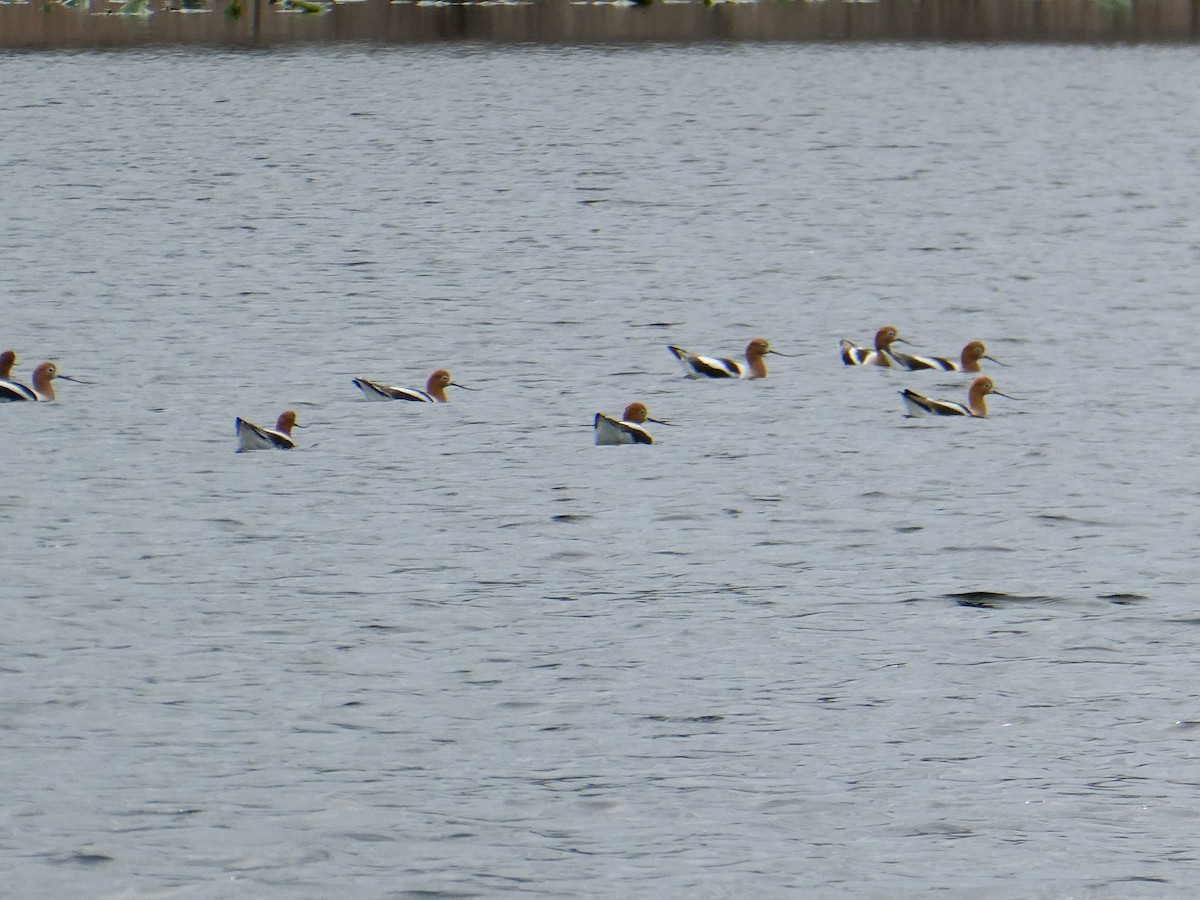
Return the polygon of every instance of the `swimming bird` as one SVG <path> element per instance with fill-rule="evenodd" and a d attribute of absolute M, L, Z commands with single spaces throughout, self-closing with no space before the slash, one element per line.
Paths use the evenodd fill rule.
<path fill-rule="evenodd" d="M 895 362 L 890 348 L 893 343 L 910 343 L 899 337 L 898 329 L 894 326 L 884 326 L 877 331 L 873 350 L 862 347 L 846 339 L 841 339 L 840 346 L 842 360 L 845 365 L 890 367 Z"/>
<path fill-rule="evenodd" d="M 963 348 L 959 361 L 940 357 L 924 357 L 907 354 L 892 350 L 888 352 L 897 364 L 909 370 L 920 370 L 933 369 L 957 372 L 981 372 L 980 363 L 983 358 L 1002 366 L 1006 365 L 988 355 L 984 342 L 976 340 L 969 343 Z"/>
<path fill-rule="evenodd" d="M 54 362 L 43 362 L 34 369 L 32 380 L 33 384 L 32 389 L 15 382 L 5 382 L 5 388 L 0 389 L 0 400 L 9 401 L 31 401 L 49 402 L 57 400 L 52 381 L 56 378 L 81 383 L 87 383 L 75 378 L 59 373 Z"/>
<path fill-rule="evenodd" d="M 647 407 L 638 401 L 626 407 L 620 421 L 598 412 L 594 419 L 595 445 L 653 444 L 653 439 L 643 426 L 646 421 L 669 426 L 671 423 L 649 417 Z"/>
<path fill-rule="evenodd" d="M 293 427 L 302 427 L 297 422 L 296 412 L 288 409 L 279 416 L 274 430 L 264 428 L 244 420 L 239 417 L 235 419 L 235 431 L 238 441 L 238 452 L 262 449 L 275 449 L 290 450 L 296 446 L 291 434 Z"/>
<path fill-rule="evenodd" d="M 727 358 L 717 358 L 699 355 L 672 345 L 668 346 L 669 351 L 682 363 L 689 378 L 703 377 L 714 378 L 757 379 L 767 378 L 767 370 L 764 358 L 768 354 L 788 356 L 770 348 L 769 340 L 762 338 L 757 338 L 750 341 L 745 351 L 746 363 Z"/>
<path fill-rule="evenodd" d="M 32 389 L 27 386 L 11 380 L 11 371 L 17 360 L 17 356 L 14 350 L 5 350 L 0 355 L 0 402 L 17 401 L 36 401 L 37 398 Z"/>
<path fill-rule="evenodd" d="M 452 381 L 450 373 L 446 370 L 440 369 L 433 372 L 428 379 L 424 391 L 413 389 L 389 386 L 363 378 L 355 378 L 351 380 L 369 400 L 400 400 L 421 402 L 442 403 L 448 402 L 445 392 L 446 387 L 453 386 L 468 390 L 475 390 Z"/>
<path fill-rule="evenodd" d="M 931 399 L 908 389 L 900 392 L 905 402 L 909 416 L 937 415 L 942 416 L 963 416 L 979 418 L 987 417 L 988 413 L 985 401 L 986 394 L 994 394 L 1012 399 L 1018 399 L 997 391 L 991 378 L 986 376 L 975 378 L 968 390 L 968 401 L 966 405 L 956 402 Z"/>

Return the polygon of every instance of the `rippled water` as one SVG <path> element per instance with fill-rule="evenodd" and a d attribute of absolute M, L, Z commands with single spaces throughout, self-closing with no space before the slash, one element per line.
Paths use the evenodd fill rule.
<path fill-rule="evenodd" d="M 759 47 L 558 50 L 464 47 L 401 50 L 315 49 L 284 53 L 0 55 L 3 344 L 21 353 L 20 377 L 42 358 L 93 384 L 61 384 L 59 404 L 0 407 L 3 621 L 0 670 L 0 873 L 13 897 L 565 897 L 1189 897 L 1197 875 L 1196 503 L 1195 300 L 1200 182 L 1200 61 L 1187 48 Z M 1001 362 L 990 420 L 906 420 L 897 390 L 961 398 L 963 377 L 842 368 L 836 344 L 890 323 L 933 354 L 981 337 Z M 785 353 L 762 383 L 686 381 L 664 344 L 733 355 L 759 334 Z M 440 407 L 366 403 L 348 381 L 355 374 L 414 386 L 439 365 L 473 388 Z M 676 427 L 654 426 L 655 447 L 592 447 L 589 422 L 638 398 Z M 233 416 L 269 423 L 286 407 L 306 423 L 297 452 L 234 454 Z"/>

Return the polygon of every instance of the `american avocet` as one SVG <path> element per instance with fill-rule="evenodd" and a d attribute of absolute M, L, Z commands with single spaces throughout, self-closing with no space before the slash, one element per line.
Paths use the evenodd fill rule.
<path fill-rule="evenodd" d="M 891 350 L 892 343 L 910 343 L 899 337 L 898 329 L 894 326 L 884 326 L 877 331 L 875 338 L 874 349 L 865 348 L 845 339 L 841 339 L 840 346 L 842 360 L 845 365 L 890 367 L 896 362 Z"/>
<path fill-rule="evenodd" d="M 16 351 L 6 350 L 0 353 L 0 401 L 35 401 L 38 399 L 31 388 L 11 380 L 11 371 L 17 360 Z"/>
<path fill-rule="evenodd" d="M 32 377 L 32 390 L 22 385 L 12 382 L 7 383 L 15 386 L 16 390 L 5 394 L 1 399 L 12 401 L 24 401 L 29 400 L 47 402 L 57 400 L 52 381 L 57 378 L 80 383 L 86 383 L 72 377 L 59 373 L 55 364 L 51 362 L 43 362 L 35 368 Z"/>
<path fill-rule="evenodd" d="M 369 400 L 398 400 L 422 402 L 448 402 L 445 392 L 446 387 L 453 386 L 468 390 L 475 390 L 452 381 L 451 375 L 447 370 L 439 369 L 432 373 L 427 381 L 425 391 L 389 386 L 363 378 L 355 378 L 351 380 Z"/>
<path fill-rule="evenodd" d="M 908 389 L 900 392 L 904 400 L 910 416 L 934 415 L 945 416 L 963 416 L 979 418 L 987 417 L 988 413 L 985 401 L 986 394 L 994 394 L 1012 399 L 1018 399 L 997 391 L 991 378 L 986 376 L 975 378 L 969 388 L 967 404 L 941 400 L 933 400 Z"/>
<path fill-rule="evenodd" d="M 296 420 L 296 413 L 289 409 L 279 416 L 274 430 L 264 428 L 244 420 L 239 417 L 235 419 L 235 431 L 238 441 L 238 452 L 262 449 L 279 449 L 287 450 L 295 448 L 295 442 L 291 435 L 293 427 L 300 427 Z"/>
<path fill-rule="evenodd" d="M 717 358 L 699 355 L 672 345 L 667 346 L 669 350 L 683 365 L 688 377 L 728 378 L 743 379 L 762 379 L 768 375 L 764 357 L 768 354 L 788 356 L 770 348 L 768 339 L 757 338 L 750 341 L 745 351 L 746 363 L 727 358 Z"/>
<path fill-rule="evenodd" d="M 650 418 L 646 406 L 638 401 L 626 407 L 620 421 L 598 412 L 594 418 L 595 445 L 653 444 L 653 439 L 642 425 L 647 421 L 665 425 L 672 424 L 661 420 Z"/>
<path fill-rule="evenodd" d="M 972 341 L 963 348 L 959 361 L 940 357 L 923 357 L 892 351 L 888 351 L 897 364 L 909 370 L 920 370 L 933 369 L 945 371 L 970 372 L 981 372 L 980 361 L 984 358 L 1002 366 L 1006 365 L 987 354 L 986 347 L 982 341 Z"/>

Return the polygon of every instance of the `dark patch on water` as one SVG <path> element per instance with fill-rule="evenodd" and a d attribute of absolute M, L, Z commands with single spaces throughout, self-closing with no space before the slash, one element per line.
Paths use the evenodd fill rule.
<path fill-rule="evenodd" d="M 1002 592 L 986 591 L 981 590 L 951 593 L 943 595 L 946 599 L 951 600 L 960 606 L 971 608 L 996 609 L 1016 605 L 1040 605 L 1059 601 L 1061 598 L 1037 595 L 1013 595 Z"/>
<path fill-rule="evenodd" d="M 54 858 L 54 862 L 60 864 L 73 865 L 92 866 L 99 865 L 113 861 L 113 857 L 104 854 L 94 853 L 75 852 L 64 855 Z"/>
<path fill-rule="evenodd" d="M 1049 525 L 1056 524 L 1071 524 L 1089 527 L 1102 527 L 1105 523 L 1095 520 L 1081 519 L 1073 516 L 1062 514 L 1054 514 L 1044 513 L 1033 516 L 1034 519 Z"/>
<path fill-rule="evenodd" d="M 198 814 L 204 810 L 197 808 L 187 808 L 173 809 L 137 808 L 114 814 L 140 818 L 146 816 L 163 816 L 180 817 Z"/>
<path fill-rule="evenodd" d="M 972 836 L 976 834 L 973 829 L 952 823 L 946 822 L 934 822 L 917 826 L 907 834 L 911 836 L 938 836 L 948 838 L 958 838 Z"/>
<path fill-rule="evenodd" d="M 343 832 L 340 836 L 350 840 L 365 843 L 383 843 L 394 842 L 396 839 L 395 835 L 363 832 Z"/>
<path fill-rule="evenodd" d="M 1117 605 L 1131 605 L 1149 600 L 1147 596 L 1138 594 L 1128 593 L 1115 593 L 1111 594 L 1099 595 L 1098 599 Z"/>

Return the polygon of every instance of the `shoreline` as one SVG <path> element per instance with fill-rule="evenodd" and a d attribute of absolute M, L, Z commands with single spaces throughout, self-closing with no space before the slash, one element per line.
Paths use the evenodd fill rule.
<path fill-rule="evenodd" d="M 757 0 L 753 2 L 649 2 L 644 5 L 541 0 L 523 3 L 423 3 L 364 0 L 332 3 L 307 0 L 208 0 L 203 10 L 179 10 L 181 0 L 128 0 L 123 4 L 96 0 L 90 8 L 41 1 L 0 4 L 0 49 L 42 50 L 166 46 L 255 47 L 327 42 L 394 44 L 462 42 L 578 44 L 818 42 L 1192 43 L 1200 39 L 1200 0 L 840 0 Z"/>

